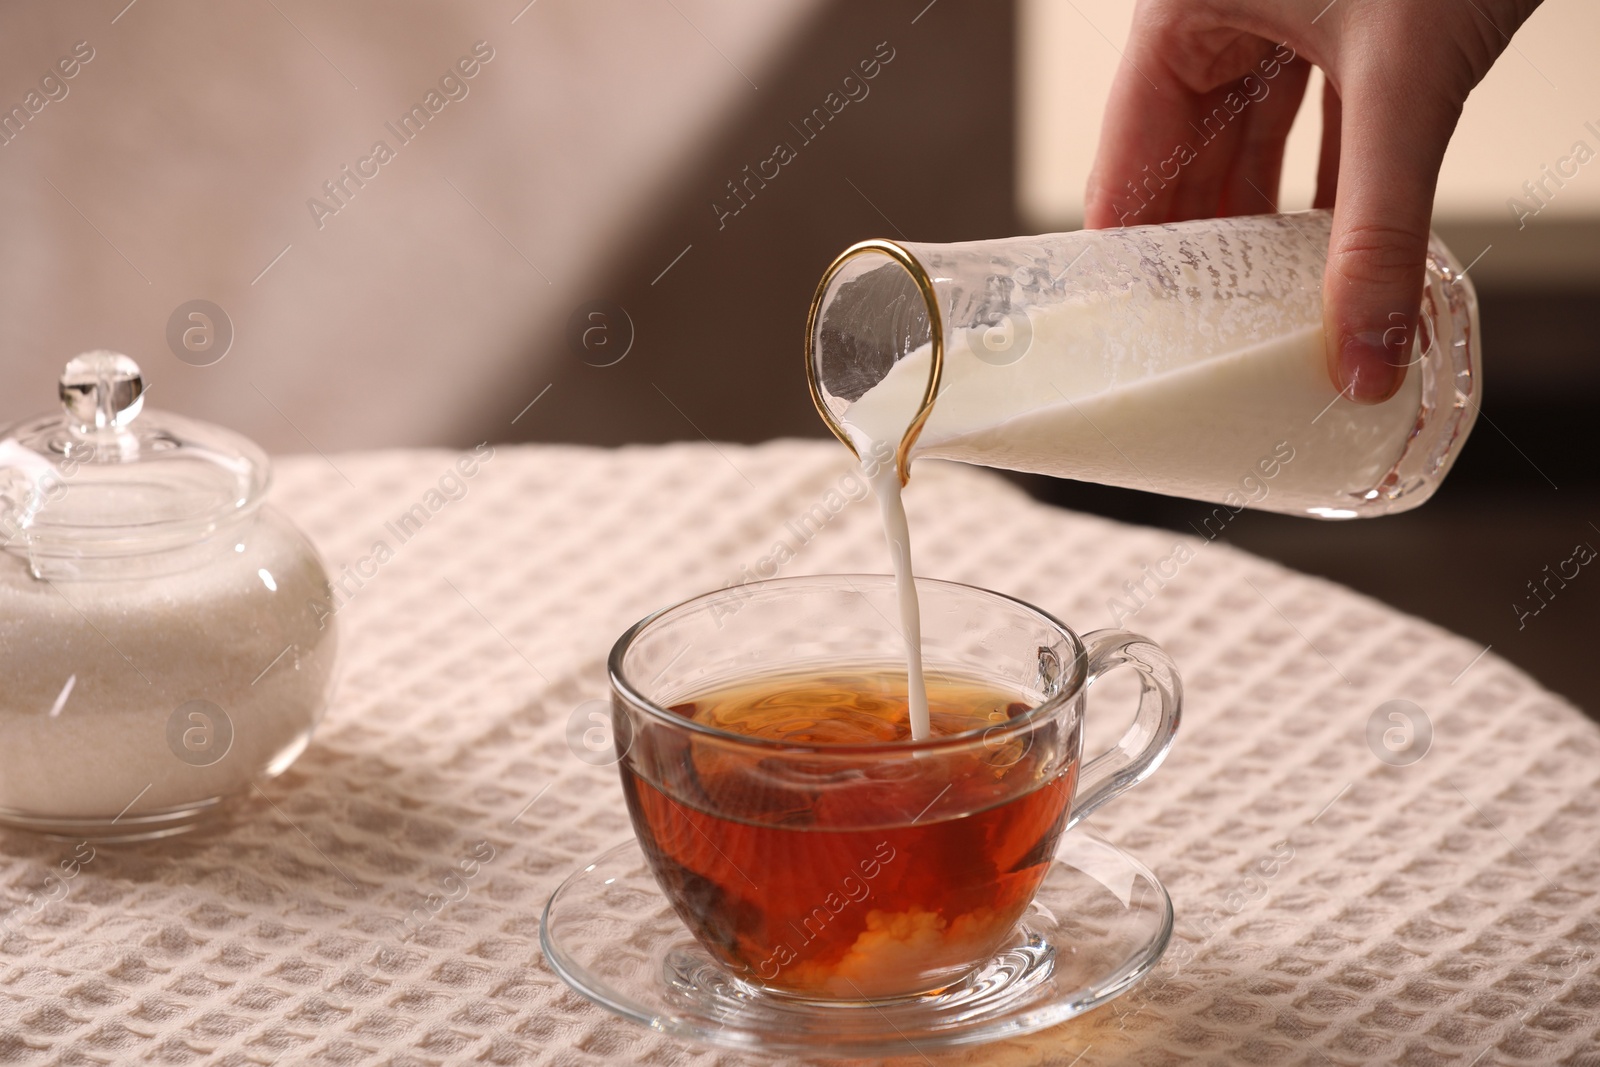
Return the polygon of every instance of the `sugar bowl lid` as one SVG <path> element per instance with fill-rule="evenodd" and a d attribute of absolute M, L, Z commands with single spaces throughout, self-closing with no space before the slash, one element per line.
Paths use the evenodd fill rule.
<path fill-rule="evenodd" d="M 207 542 L 253 515 L 261 503 L 271 478 L 266 455 L 250 440 L 220 427 L 144 408 L 145 386 L 138 364 L 126 355 L 94 350 L 68 361 L 59 382 L 60 411 L 10 426 L 0 438 L 0 548 L 27 557 L 36 578 L 122 577 L 140 570 L 134 561 Z"/>

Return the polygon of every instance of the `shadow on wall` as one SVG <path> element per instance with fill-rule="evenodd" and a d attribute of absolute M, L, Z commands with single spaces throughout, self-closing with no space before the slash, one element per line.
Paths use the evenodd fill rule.
<path fill-rule="evenodd" d="M 511 385 L 512 394 L 544 397 L 516 420 L 512 439 L 610 444 L 702 438 L 754 442 L 777 436 L 826 435 L 808 395 L 802 360 L 805 317 L 813 289 L 827 263 L 849 244 L 871 236 L 947 241 L 1013 234 L 1019 225 L 1014 206 L 1014 11 L 1012 3 L 909 2 L 865 5 L 836 0 L 825 7 L 753 95 L 755 99 L 679 186 L 661 199 L 655 227 L 628 244 L 588 302 L 574 309 L 564 338 L 542 338 L 528 364 L 558 368 Z"/>

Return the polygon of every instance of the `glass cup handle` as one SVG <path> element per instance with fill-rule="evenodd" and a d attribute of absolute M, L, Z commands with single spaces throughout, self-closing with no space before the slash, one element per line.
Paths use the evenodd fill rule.
<path fill-rule="evenodd" d="M 1182 684 L 1172 660 L 1160 647 L 1146 637 L 1123 630 L 1106 629 L 1082 636 L 1087 653 L 1086 691 L 1104 672 L 1128 664 L 1138 672 L 1141 690 L 1134 720 L 1117 744 L 1081 767 L 1067 829 L 1108 801 L 1153 772 L 1167 753 L 1181 717 Z"/>

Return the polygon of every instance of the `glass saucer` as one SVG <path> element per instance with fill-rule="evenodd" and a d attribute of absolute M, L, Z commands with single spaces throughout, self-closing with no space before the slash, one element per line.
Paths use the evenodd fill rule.
<path fill-rule="evenodd" d="M 1080 825 L 1063 837 L 1043 885 L 1004 949 L 964 980 L 939 992 L 890 1000 L 825 1003 L 775 995 L 722 971 L 680 922 L 656 882 L 636 840 L 612 848 L 568 878 L 550 897 L 541 923 L 541 944 L 551 967 L 575 990 L 616 1014 L 673 1037 L 736 1050 L 844 1056 L 915 1054 L 1000 1040 L 1044 1029 L 1093 1009 L 1134 987 L 1160 960 L 1173 930 L 1173 911 L 1167 891 L 1142 863 Z"/>

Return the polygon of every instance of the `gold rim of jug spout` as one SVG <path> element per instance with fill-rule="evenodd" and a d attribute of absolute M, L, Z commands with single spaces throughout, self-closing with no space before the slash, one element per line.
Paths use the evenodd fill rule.
<path fill-rule="evenodd" d="M 937 398 L 942 375 L 945 343 L 941 311 L 932 278 L 912 253 L 900 244 L 886 239 L 870 239 L 852 245 L 834 259 L 823 274 L 812 299 L 807 317 L 805 362 L 808 384 L 814 404 L 827 427 L 860 460 L 859 452 L 823 398 L 817 362 L 816 328 L 825 296 L 835 277 L 850 260 L 866 254 L 884 255 L 896 262 L 909 274 L 923 299 L 929 322 L 931 355 L 929 380 L 918 410 L 904 432 L 896 454 L 897 469 L 903 486 L 909 479 L 910 450 L 919 436 Z"/>

